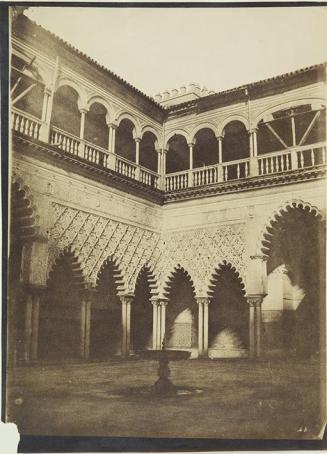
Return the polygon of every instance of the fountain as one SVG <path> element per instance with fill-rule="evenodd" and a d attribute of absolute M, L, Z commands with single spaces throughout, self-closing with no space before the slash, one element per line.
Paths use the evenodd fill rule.
<path fill-rule="evenodd" d="M 161 396 L 182 395 L 197 394 L 202 393 L 202 390 L 190 388 L 175 386 L 169 378 L 170 374 L 169 363 L 171 361 L 187 360 L 190 356 L 191 352 L 183 350 L 167 350 L 165 347 L 165 338 L 162 343 L 162 350 L 148 350 L 140 352 L 140 358 L 148 360 L 154 360 L 159 362 L 158 374 L 158 378 L 154 384 L 153 387 L 154 394 Z"/>

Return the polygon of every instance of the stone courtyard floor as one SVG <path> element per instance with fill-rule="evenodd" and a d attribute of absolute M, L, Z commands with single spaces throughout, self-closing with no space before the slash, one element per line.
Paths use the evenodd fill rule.
<path fill-rule="evenodd" d="M 263 360 L 256 362 L 248 360 L 190 360 L 171 363 L 171 380 L 177 385 L 202 389 L 204 393 L 165 398 L 155 397 L 136 392 L 155 383 L 157 372 L 157 362 L 132 359 L 125 360 L 113 359 L 106 362 L 96 362 L 54 365 L 48 364 L 38 364 L 18 367 L 8 372 L 8 419 L 17 423 L 21 433 L 39 435 L 76 435 L 137 437 L 250 438 L 316 439 L 320 430 L 319 416 L 321 403 L 319 378 L 320 374 L 319 364 L 315 361 L 297 362 L 292 360 L 274 361 Z"/>

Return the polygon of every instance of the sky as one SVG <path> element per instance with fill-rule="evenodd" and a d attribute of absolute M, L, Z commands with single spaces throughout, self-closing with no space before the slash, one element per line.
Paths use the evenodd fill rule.
<path fill-rule="evenodd" d="M 148 95 L 152 96 L 167 89 L 177 88 L 189 82 L 194 82 L 216 92 L 281 74 L 308 66 L 327 61 L 327 7 L 241 8 L 127 8 L 51 7 L 31 7 L 26 13 L 28 17 L 73 45 Z"/>

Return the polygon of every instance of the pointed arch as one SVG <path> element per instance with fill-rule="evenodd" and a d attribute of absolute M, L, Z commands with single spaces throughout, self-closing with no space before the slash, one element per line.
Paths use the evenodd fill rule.
<path fill-rule="evenodd" d="M 317 207 L 311 204 L 300 199 L 294 199 L 284 203 L 271 214 L 268 219 L 265 223 L 259 237 L 259 242 L 257 248 L 257 253 L 262 255 L 268 256 L 268 247 L 271 237 L 273 224 L 277 222 L 282 216 L 291 210 L 295 208 L 302 209 L 308 212 L 313 214 L 320 221 L 325 221 L 325 214 Z"/>
<path fill-rule="evenodd" d="M 168 300 L 169 295 L 176 273 L 180 272 L 184 273 L 189 283 L 190 283 L 194 293 L 194 297 L 196 295 L 194 282 L 193 281 L 190 275 L 186 269 L 179 264 L 177 264 L 174 268 L 174 269 L 170 271 L 164 282 L 162 289 L 162 299 Z"/>
<path fill-rule="evenodd" d="M 112 256 L 110 256 L 106 259 L 105 259 L 100 268 L 97 274 L 96 285 L 98 285 L 100 281 L 103 274 L 109 266 L 112 270 L 113 278 L 116 286 L 117 288 L 117 292 L 118 296 L 126 293 L 126 287 L 124 278 L 119 265 L 115 258 Z"/>
<path fill-rule="evenodd" d="M 47 281 L 48 285 L 55 279 L 58 268 L 64 263 L 71 269 L 73 281 L 72 282 L 76 289 L 81 291 L 85 289 L 86 284 L 85 282 L 85 278 L 81 264 L 78 256 L 76 252 L 72 246 L 68 246 L 62 251 L 59 254 L 53 263 L 49 271 Z"/>
<path fill-rule="evenodd" d="M 10 211 L 10 228 L 16 237 L 22 240 L 35 237 L 39 230 L 39 216 L 37 213 L 37 208 L 34 203 L 33 196 L 29 187 L 24 183 L 23 179 L 14 174 L 13 176 L 10 194 L 10 200 L 11 204 Z"/>
<path fill-rule="evenodd" d="M 207 294 L 209 298 L 211 298 L 213 294 L 216 283 L 219 278 L 224 271 L 229 270 L 234 273 L 236 279 L 239 283 L 241 290 L 242 288 L 242 293 L 245 297 L 246 293 L 245 284 L 243 279 L 241 275 L 238 271 L 236 267 L 230 262 L 223 260 L 214 269 L 210 276 L 210 280 L 207 286 Z"/>
<path fill-rule="evenodd" d="M 134 292 L 142 274 L 145 274 L 148 280 L 151 296 L 151 298 L 157 296 L 158 294 L 158 288 L 157 279 L 153 269 L 148 263 L 145 263 L 141 268 L 137 274 L 134 286 Z"/>

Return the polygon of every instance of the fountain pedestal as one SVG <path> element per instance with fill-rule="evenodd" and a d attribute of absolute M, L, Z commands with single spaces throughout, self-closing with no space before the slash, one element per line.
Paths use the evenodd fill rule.
<path fill-rule="evenodd" d="M 159 377 L 154 386 L 155 392 L 159 394 L 172 394 L 177 391 L 177 387 L 173 384 L 169 378 L 170 374 L 169 361 L 175 361 L 188 359 L 190 357 L 191 353 L 187 351 L 179 350 L 167 350 L 164 349 L 160 350 L 150 350 L 141 352 L 141 358 L 149 360 L 154 360 L 159 361 L 158 375 Z"/>

